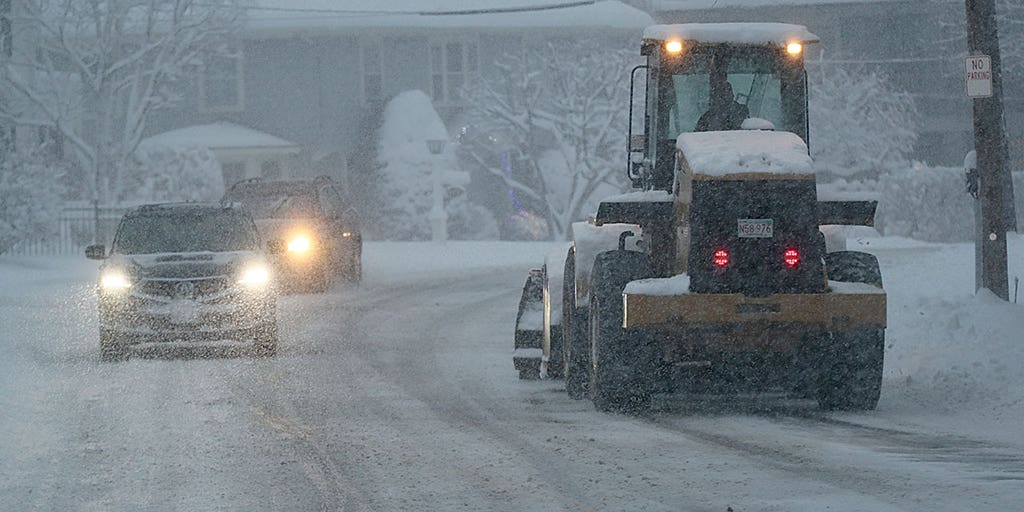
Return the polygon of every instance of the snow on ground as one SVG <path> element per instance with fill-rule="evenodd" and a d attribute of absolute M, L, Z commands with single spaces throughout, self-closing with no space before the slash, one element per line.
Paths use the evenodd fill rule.
<path fill-rule="evenodd" d="M 870 236 L 871 230 L 863 230 L 862 236 L 848 240 L 849 249 L 871 252 L 879 256 L 888 297 L 888 317 L 885 386 L 876 420 L 923 424 L 951 432 L 965 432 L 1014 443 L 1024 442 L 1024 354 L 1024 305 L 1002 303 L 988 293 L 974 294 L 973 244 L 930 244 L 902 238 Z M 554 245 L 545 243 L 490 242 L 449 242 L 445 244 L 406 242 L 366 243 L 367 279 L 387 287 L 427 281 L 457 280 L 460 275 L 490 269 L 521 268 L 524 279 L 527 268 L 540 266 Z M 0 257 L 0 300 L 28 310 L 37 298 L 64 294 L 64 308 L 91 308 L 90 290 L 98 263 L 76 257 L 41 259 Z M 1014 294 L 1014 277 L 1024 278 L 1024 236 L 1010 236 L 1010 294 Z M 63 326 L 66 330 L 89 332 L 96 326 Z M 5 325 L 16 319 L 8 317 L 2 319 Z M 1024 303 L 1024 289 L 1019 298 Z M 74 283 L 69 293 L 68 282 Z"/>
<path fill-rule="evenodd" d="M 94 284 L 97 263 L 80 257 L 0 260 L 0 423 L 0 510 L 301 510 L 342 507 L 353 510 L 726 510 L 936 510 L 1012 510 L 1021 497 L 1014 455 L 1023 444 L 1021 308 L 973 294 L 972 246 L 927 244 L 902 239 L 861 236 L 848 244 L 879 255 L 888 290 L 890 324 L 882 404 L 876 413 L 825 414 L 782 408 L 767 414 L 726 408 L 725 413 L 664 411 L 641 419 L 595 413 L 589 403 L 568 400 L 557 381 L 516 381 L 511 361 L 513 310 L 528 267 L 538 266 L 553 243 L 366 243 L 365 282 L 358 290 L 339 286 L 326 295 L 299 295 L 282 298 L 283 352 L 273 359 L 227 358 L 190 361 L 155 356 L 107 366 L 96 362 Z M 1013 237 L 1011 275 L 1024 275 L 1024 237 Z M 1000 445 L 977 444 L 978 437 L 1002 441 Z M 1010 444 L 1010 454 L 992 452 Z"/>
<path fill-rule="evenodd" d="M 974 294 L 974 244 L 928 244 L 906 239 L 865 237 L 848 241 L 848 249 L 870 251 L 879 257 L 888 298 L 888 319 L 885 381 L 878 419 L 923 423 L 944 431 L 967 433 L 1019 444 L 1024 442 L 1024 330 L 1024 305 L 1003 303 L 988 293 Z M 1024 236 L 1011 235 L 1009 242 L 1010 295 L 1012 300 L 1015 276 L 1024 279 Z"/>
<path fill-rule="evenodd" d="M 366 265 L 365 271 L 367 278 L 383 284 L 395 284 L 437 279 L 457 279 L 467 273 L 488 269 L 518 267 L 523 269 L 523 281 L 529 268 L 540 268 L 546 255 L 554 245 L 547 243 L 496 242 L 456 242 L 450 241 L 443 244 L 431 242 L 371 242 L 365 244 L 363 261 L 374 261 L 373 265 Z M 523 286 L 521 281 L 516 286 Z"/>

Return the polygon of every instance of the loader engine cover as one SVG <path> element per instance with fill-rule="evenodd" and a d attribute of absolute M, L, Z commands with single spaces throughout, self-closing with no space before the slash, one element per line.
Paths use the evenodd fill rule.
<path fill-rule="evenodd" d="M 740 293 L 750 296 L 763 296 L 779 293 L 823 293 L 827 289 L 822 259 L 825 251 L 824 240 L 818 228 L 815 179 L 694 179 L 690 212 L 691 241 L 688 263 L 691 293 Z"/>

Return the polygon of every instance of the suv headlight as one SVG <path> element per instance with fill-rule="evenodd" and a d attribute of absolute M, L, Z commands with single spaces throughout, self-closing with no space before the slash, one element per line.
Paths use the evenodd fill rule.
<path fill-rule="evenodd" d="M 100 279 L 100 286 L 104 291 L 113 292 L 124 291 L 130 288 L 132 285 L 131 281 L 123 271 L 113 270 L 107 270 L 102 273 Z"/>
<path fill-rule="evenodd" d="M 287 248 L 289 252 L 300 253 L 304 253 L 309 251 L 312 245 L 310 240 L 308 237 L 300 235 L 290 239 L 287 243 Z"/>
<path fill-rule="evenodd" d="M 243 285 L 255 288 L 261 288 L 266 286 L 270 283 L 271 275 L 269 268 L 265 265 L 260 263 L 254 263 L 248 265 L 242 270 L 238 282 Z"/>

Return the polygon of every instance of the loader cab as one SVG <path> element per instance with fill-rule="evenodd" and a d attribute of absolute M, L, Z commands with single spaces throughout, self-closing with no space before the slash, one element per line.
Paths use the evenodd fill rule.
<path fill-rule="evenodd" d="M 808 141 L 807 90 L 804 56 L 805 46 L 818 40 L 802 26 L 768 23 L 657 25 L 646 29 L 641 53 L 647 57 L 644 137 L 630 137 L 630 177 L 638 189 L 671 191 L 673 185 L 675 146 L 678 135 L 689 132 L 752 129 L 768 129 L 793 133 Z"/>

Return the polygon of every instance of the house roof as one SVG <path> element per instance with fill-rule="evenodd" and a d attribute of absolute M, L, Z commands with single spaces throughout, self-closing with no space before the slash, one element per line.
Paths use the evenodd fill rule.
<path fill-rule="evenodd" d="M 193 146 L 206 147 L 213 151 L 224 150 L 276 150 L 287 153 L 296 153 L 300 150 L 300 146 L 287 140 L 251 128 L 228 122 L 219 122 L 208 124 L 191 126 L 168 131 L 146 138 L 142 143 L 169 146 Z"/>
<path fill-rule="evenodd" d="M 617 0 L 433 0 L 390 0 L 385 3 L 378 0 L 352 0 L 342 3 L 331 0 L 249 0 L 254 4 L 246 8 L 247 27 L 250 32 L 317 32 L 371 28 L 421 28 L 425 29 L 476 28 L 480 29 L 567 28 L 600 28 L 641 29 L 654 23 L 649 14 Z"/>

